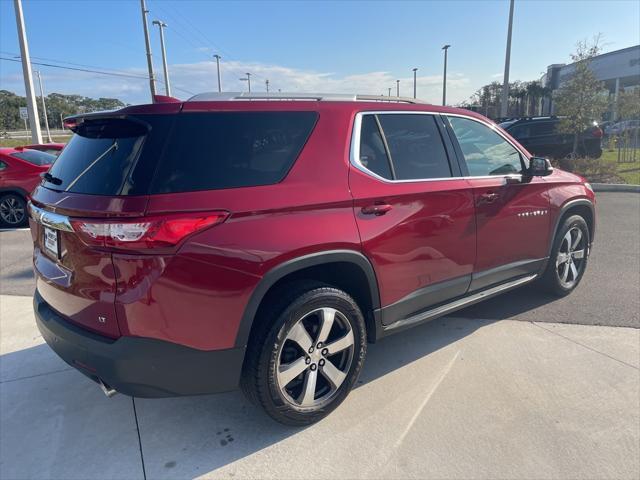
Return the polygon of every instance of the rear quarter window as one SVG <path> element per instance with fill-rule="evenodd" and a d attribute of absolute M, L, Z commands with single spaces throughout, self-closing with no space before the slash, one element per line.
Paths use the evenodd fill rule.
<path fill-rule="evenodd" d="M 56 156 L 48 153 L 36 150 L 31 150 L 25 149 L 25 150 L 11 154 L 11 156 L 15 157 L 28 162 L 34 165 L 41 166 L 53 164 L 56 159 Z"/>
<path fill-rule="evenodd" d="M 150 193 L 169 193 L 232 188 L 276 184 L 284 178 L 300 153 L 313 129 L 318 117 L 317 112 L 210 112 L 206 113 L 183 113 L 178 115 L 163 157 L 158 167 Z"/>

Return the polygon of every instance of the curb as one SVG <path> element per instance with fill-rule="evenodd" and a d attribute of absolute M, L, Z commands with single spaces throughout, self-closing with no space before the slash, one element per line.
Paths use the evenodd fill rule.
<path fill-rule="evenodd" d="M 626 184 L 611 184 L 595 183 L 591 183 L 594 192 L 627 192 L 640 193 L 640 185 Z"/>

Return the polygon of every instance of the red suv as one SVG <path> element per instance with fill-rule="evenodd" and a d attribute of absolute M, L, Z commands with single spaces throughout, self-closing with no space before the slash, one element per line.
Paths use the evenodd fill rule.
<path fill-rule="evenodd" d="M 557 295 L 566 295 L 578 285 L 585 270 L 594 232 L 594 193 L 582 178 L 550 167 L 545 159 L 535 158 L 495 124 L 476 113 L 400 99 L 354 96 L 203 94 L 184 102 L 165 102 L 73 117 L 66 123 L 76 133 L 33 195 L 30 213 L 37 286 L 34 301 L 37 323 L 46 341 L 64 360 L 100 384 L 105 391 L 150 398 L 227 391 L 241 385 L 249 397 L 279 422 L 296 425 L 317 421 L 338 406 L 352 389 L 364 362 L 367 343 L 536 280 Z"/>

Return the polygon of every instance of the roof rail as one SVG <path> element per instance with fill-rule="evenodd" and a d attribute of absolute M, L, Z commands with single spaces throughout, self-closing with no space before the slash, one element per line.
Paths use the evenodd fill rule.
<path fill-rule="evenodd" d="M 416 99 L 403 97 L 394 97 L 367 95 L 345 94 L 302 93 L 258 93 L 236 92 L 206 92 L 192 96 L 187 102 L 200 101 L 212 101 L 263 100 L 292 101 L 373 101 L 392 102 L 415 103 L 426 103 Z"/>

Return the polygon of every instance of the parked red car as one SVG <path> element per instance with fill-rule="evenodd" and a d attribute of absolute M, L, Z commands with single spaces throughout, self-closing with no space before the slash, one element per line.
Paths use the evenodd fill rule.
<path fill-rule="evenodd" d="M 0 148 L 0 226 L 4 228 L 13 228 L 27 225 L 27 203 L 30 193 L 41 180 L 40 175 L 48 170 L 50 166 L 56 159 L 56 155 L 22 147 Z"/>
<path fill-rule="evenodd" d="M 466 110 L 422 104 L 411 100 L 353 96 L 201 94 L 187 101 L 127 107 L 117 111 L 76 116 L 66 122 L 76 133 L 33 195 L 30 213 L 37 287 L 34 300 L 37 324 L 48 344 L 67 362 L 100 384 L 105 392 L 147 397 L 201 394 L 233 389 L 239 385 L 277 421 L 298 426 L 316 421 L 335 409 L 354 386 L 365 359 L 367 343 L 534 281 L 560 296 L 575 290 L 584 273 L 595 230 L 594 193 L 581 177 L 552 168 L 547 160 L 533 157 L 493 122 Z"/>
<path fill-rule="evenodd" d="M 30 145 L 26 145 L 20 148 L 37 150 L 52 154 L 57 157 L 60 153 L 66 144 L 64 143 L 50 142 L 52 143 L 34 144 Z"/>

